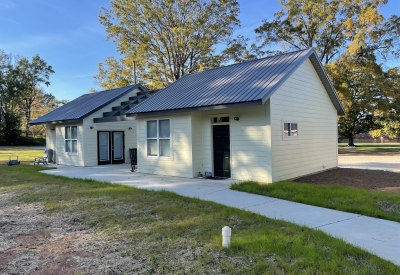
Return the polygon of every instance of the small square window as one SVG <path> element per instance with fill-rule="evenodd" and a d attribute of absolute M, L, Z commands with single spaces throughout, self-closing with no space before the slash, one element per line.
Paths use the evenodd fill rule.
<path fill-rule="evenodd" d="M 296 122 L 284 122 L 283 125 L 283 137 L 287 138 L 298 137 L 298 123 Z"/>

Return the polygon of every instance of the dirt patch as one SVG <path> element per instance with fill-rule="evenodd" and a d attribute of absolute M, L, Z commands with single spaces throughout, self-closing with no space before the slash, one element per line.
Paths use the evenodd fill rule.
<path fill-rule="evenodd" d="M 377 170 L 352 169 L 348 168 L 338 168 L 323 172 L 299 178 L 296 179 L 295 182 L 300 182 L 316 184 L 323 184 L 338 185 L 361 188 L 373 190 L 385 191 L 392 192 L 400 193 L 400 173 Z"/>
<path fill-rule="evenodd" d="M 42 204 L 36 203 L 25 204 L 16 202 L 13 198 L 15 194 L 0 189 L 0 274 L 20 274 L 39 275 L 62 274 L 121 274 L 125 271 L 135 269 L 140 272 L 149 273 L 149 259 L 131 252 L 133 246 L 122 239 L 115 238 L 111 239 L 102 234 L 84 225 L 82 218 L 73 213 L 65 213 L 56 215 L 47 213 Z M 132 263 L 132 255 L 138 259 L 136 265 Z M 128 250 L 133 254 L 128 257 Z"/>

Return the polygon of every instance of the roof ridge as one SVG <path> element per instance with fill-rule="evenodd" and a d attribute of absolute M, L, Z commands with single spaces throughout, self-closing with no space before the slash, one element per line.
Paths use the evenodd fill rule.
<path fill-rule="evenodd" d="M 285 55 L 290 54 L 292 54 L 303 51 L 307 51 L 313 48 L 311 46 L 310 48 L 297 50 L 298 51 L 289 51 L 271 56 L 264 57 L 255 59 L 249 60 L 244 61 L 231 64 L 227 65 L 225 65 L 209 69 L 202 71 L 195 72 L 184 75 L 184 76 L 188 75 L 192 75 L 205 72 L 214 70 L 228 67 L 242 64 L 247 63 L 254 62 L 267 59 Z"/>
<path fill-rule="evenodd" d="M 139 83 L 135 84 L 133 84 L 126 86 L 113 88 L 111 89 L 99 91 L 86 93 L 81 95 L 82 96 L 86 95 L 90 95 L 98 93 L 106 92 L 118 89 L 126 88 L 138 85 L 142 85 Z"/>

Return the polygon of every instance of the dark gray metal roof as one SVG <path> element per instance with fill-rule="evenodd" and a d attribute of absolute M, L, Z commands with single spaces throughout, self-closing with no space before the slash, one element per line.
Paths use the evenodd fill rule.
<path fill-rule="evenodd" d="M 59 123 L 73 121 L 77 121 L 81 120 L 121 97 L 125 95 L 135 89 L 138 88 L 143 91 L 148 91 L 142 85 L 138 84 L 99 92 L 85 94 L 58 108 L 30 122 L 31 125 L 41 124 L 48 123 Z"/>
<path fill-rule="evenodd" d="M 137 105 L 127 112 L 127 116 L 146 115 L 175 112 L 193 111 L 197 110 L 218 109 L 248 105 L 257 105 L 265 103 L 270 97 L 285 80 L 309 57 L 340 116 L 344 114 L 344 109 L 331 82 L 328 77 L 313 48 L 297 51 L 260 59 L 240 63 L 217 68 L 201 72 L 186 75 L 145 101 Z"/>

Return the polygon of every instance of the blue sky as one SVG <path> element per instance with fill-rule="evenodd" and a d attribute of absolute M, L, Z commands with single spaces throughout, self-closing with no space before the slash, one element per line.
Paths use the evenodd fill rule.
<path fill-rule="evenodd" d="M 92 75 L 97 74 L 97 66 L 98 62 L 104 61 L 107 56 L 119 56 L 112 41 L 106 41 L 106 33 L 104 27 L 98 22 L 98 15 L 101 7 L 109 7 L 109 0 L 0 0 L 0 48 L 6 52 L 30 58 L 36 54 L 40 55 L 48 64 L 53 66 L 56 73 L 51 76 L 51 86 L 44 88 L 59 99 L 66 99 L 71 100 L 89 91 L 90 88 L 97 88 Z M 241 34 L 254 39 L 254 29 L 260 25 L 263 19 L 272 19 L 274 12 L 282 9 L 276 0 L 239 0 L 241 8 L 240 16 L 241 28 L 236 30 L 234 34 Z M 400 0 L 391 0 L 381 11 L 386 16 L 400 12 Z"/>

